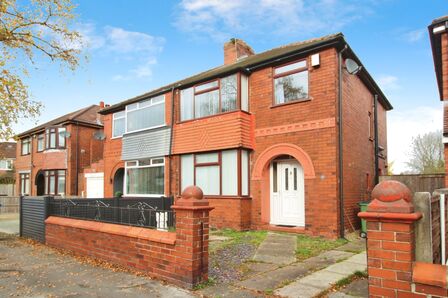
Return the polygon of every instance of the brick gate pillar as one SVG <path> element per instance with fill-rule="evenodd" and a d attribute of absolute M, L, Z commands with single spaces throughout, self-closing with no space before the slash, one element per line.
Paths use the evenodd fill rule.
<path fill-rule="evenodd" d="M 372 192 L 372 202 L 370 203 L 366 212 L 361 212 L 357 215 L 367 221 L 367 249 L 369 284 L 369 293 L 370 297 L 414 297 L 409 295 L 412 291 L 412 267 L 415 260 L 414 228 L 413 223 L 422 217 L 421 213 L 414 212 L 414 208 L 411 202 L 412 194 L 410 190 L 402 183 L 395 181 L 384 181 L 377 185 Z"/>
<path fill-rule="evenodd" d="M 209 212 L 214 208 L 209 206 L 209 201 L 203 198 L 203 192 L 199 187 L 193 186 L 188 186 L 182 193 L 181 198 L 177 200 L 172 208 L 176 214 L 176 256 L 177 264 L 176 273 L 180 274 L 184 278 L 184 282 L 189 285 L 193 286 L 208 279 L 208 265 L 209 225 Z"/>

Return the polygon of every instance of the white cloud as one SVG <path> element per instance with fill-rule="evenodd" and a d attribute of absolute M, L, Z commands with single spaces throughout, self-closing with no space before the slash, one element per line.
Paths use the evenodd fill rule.
<path fill-rule="evenodd" d="M 407 170 L 406 162 L 409 161 L 410 146 L 412 142 L 412 138 L 420 134 L 442 129 L 442 111 L 443 111 L 442 107 L 438 108 L 424 107 L 417 107 L 419 108 L 397 111 L 391 111 L 388 115 L 388 121 L 387 125 L 388 133 L 388 162 L 394 161 L 393 169 L 395 174 L 398 174 Z"/>
<path fill-rule="evenodd" d="M 403 39 L 408 42 L 413 43 L 420 41 L 423 38 L 426 31 L 425 29 L 416 29 L 418 30 L 414 30 L 404 33 L 402 36 Z"/>
<path fill-rule="evenodd" d="M 99 29 L 92 23 L 84 23 L 77 26 L 76 30 L 82 34 L 82 43 L 78 45 L 79 49 L 83 49 L 94 52 L 101 51 L 102 54 L 108 54 L 114 57 L 110 60 L 117 62 L 125 60 L 129 68 L 122 74 L 117 74 L 111 77 L 113 81 L 125 81 L 135 78 L 146 79 L 152 76 L 152 66 L 157 63 L 157 56 L 162 52 L 165 41 L 164 37 L 156 37 L 143 32 L 129 31 L 118 27 L 106 26 Z"/>
<path fill-rule="evenodd" d="M 175 24 L 180 30 L 192 33 L 198 36 L 207 35 L 220 42 L 236 34 L 242 35 L 246 34 L 262 36 L 268 32 L 274 34 L 285 34 L 297 36 L 304 36 L 323 31 L 332 32 L 339 30 L 348 23 L 361 18 L 371 13 L 375 1 L 364 1 L 318 0 L 314 1 L 306 0 L 214 0 L 182 0 L 178 6 Z"/>
<path fill-rule="evenodd" d="M 395 90 L 400 88 L 400 86 L 398 82 L 398 78 L 396 76 L 390 75 L 381 75 L 377 78 L 377 82 L 383 91 L 388 91 Z"/>

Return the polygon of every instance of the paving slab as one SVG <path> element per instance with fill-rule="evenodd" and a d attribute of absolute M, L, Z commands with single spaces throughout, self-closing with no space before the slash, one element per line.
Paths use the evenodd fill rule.
<path fill-rule="evenodd" d="M 315 257 L 309 258 L 303 261 L 306 262 L 312 262 L 316 260 L 324 260 L 330 262 L 338 262 L 342 260 L 348 259 L 350 257 L 354 256 L 354 253 L 342 251 L 332 250 L 330 250 L 322 253 Z"/>
<path fill-rule="evenodd" d="M 347 262 L 360 264 L 367 265 L 367 257 L 366 252 L 362 252 L 364 253 L 357 254 L 351 257 L 346 260 Z"/>
<path fill-rule="evenodd" d="M 297 237 L 294 235 L 283 234 L 273 233 L 268 233 L 264 241 L 261 243 L 256 252 L 253 259 L 256 261 L 259 261 L 281 265 L 289 264 L 296 261 L 295 253 L 297 242 Z"/>
<path fill-rule="evenodd" d="M 352 252 L 361 252 L 365 250 L 366 250 L 366 240 L 362 238 L 359 238 L 339 247 L 334 250 L 336 250 Z"/>
<path fill-rule="evenodd" d="M 347 275 L 338 273 L 322 270 L 321 270 L 298 280 L 297 283 L 313 286 L 317 288 L 322 288 L 320 289 L 324 290 L 328 288 L 333 284 L 342 279 L 346 277 L 346 276 Z"/>
<path fill-rule="evenodd" d="M 262 294 L 247 290 L 232 286 L 233 285 L 223 284 L 219 284 L 221 285 L 217 285 L 209 287 L 208 287 L 198 292 L 206 297 L 222 297 L 243 298 L 255 298 L 264 297 L 264 295 Z"/>
<path fill-rule="evenodd" d="M 303 284 L 295 284 L 294 286 L 290 286 L 282 288 L 281 289 L 274 292 L 274 294 L 284 297 L 303 298 L 308 298 L 313 297 L 317 295 L 322 292 L 322 290 L 318 288 L 311 286 Z"/>
<path fill-rule="evenodd" d="M 346 261 L 347 262 L 342 262 L 331 265 L 323 270 L 328 271 L 342 274 L 349 275 L 353 274 L 357 271 L 364 271 L 367 269 L 365 264 L 354 263 Z"/>
<path fill-rule="evenodd" d="M 0 232 L 3 233 L 17 235 L 19 234 L 20 227 L 19 214 L 15 213 L 8 213 L 6 214 L 0 214 Z"/>
<path fill-rule="evenodd" d="M 363 297 L 368 297 L 368 280 L 366 279 L 359 279 L 354 281 L 345 287 L 339 290 L 338 292 L 332 293 L 327 296 L 330 298 L 342 298 Z"/>

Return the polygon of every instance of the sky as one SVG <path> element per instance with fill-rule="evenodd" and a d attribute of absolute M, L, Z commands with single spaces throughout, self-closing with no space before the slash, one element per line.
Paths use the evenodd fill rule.
<path fill-rule="evenodd" d="M 233 37 L 244 39 L 257 53 L 286 44 L 342 31 L 347 41 L 385 93 L 395 109 L 388 113 L 388 160 L 394 162 L 394 173 L 405 171 L 413 136 L 442 128 L 442 106 L 439 99 L 427 27 L 433 19 L 448 14 L 448 0 L 310 0 L 183 0 L 179 1 L 133 0 L 72 0 L 78 5 L 76 11 L 77 17 L 72 27 L 82 33 L 85 46 L 80 67 L 76 71 L 63 70 L 44 59 L 39 59 L 25 80 L 33 99 L 44 103 L 42 115 L 36 120 L 41 123 L 70 112 L 101 101 L 113 104 L 222 64 L 224 42 Z M 23 120 L 14 128 L 18 132 L 34 127 L 35 121 Z"/>

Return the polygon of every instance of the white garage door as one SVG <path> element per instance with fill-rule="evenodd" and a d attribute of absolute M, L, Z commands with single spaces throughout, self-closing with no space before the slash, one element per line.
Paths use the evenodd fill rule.
<path fill-rule="evenodd" d="M 104 173 L 87 173 L 89 174 L 85 174 L 86 182 L 86 197 L 89 198 L 103 198 L 104 196 Z"/>

